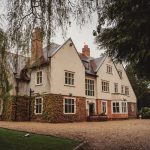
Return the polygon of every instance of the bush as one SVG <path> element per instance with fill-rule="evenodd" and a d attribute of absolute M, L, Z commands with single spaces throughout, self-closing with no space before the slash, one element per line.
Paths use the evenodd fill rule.
<path fill-rule="evenodd" d="M 140 115 L 141 115 L 143 119 L 150 119 L 150 108 L 148 107 L 142 107 L 140 111 Z"/>

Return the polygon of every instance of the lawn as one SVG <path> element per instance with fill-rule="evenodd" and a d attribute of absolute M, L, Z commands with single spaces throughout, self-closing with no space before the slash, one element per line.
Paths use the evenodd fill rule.
<path fill-rule="evenodd" d="M 80 142 L 67 139 L 59 138 L 51 136 L 47 136 L 35 134 L 30 134 L 30 136 L 28 137 L 23 136 L 27 133 L 23 132 L 19 132 L 17 131 L 0 128 L 0 150 L 71 150 L 79 144 L 79 143 Z"/>

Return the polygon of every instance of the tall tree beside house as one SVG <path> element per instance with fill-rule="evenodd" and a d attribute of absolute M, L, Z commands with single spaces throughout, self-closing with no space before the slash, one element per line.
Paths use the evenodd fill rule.
<path fill-rule="evenodd" d="M 72 0 L 25 0 L 21 1 L 15 0 L 7 0 L 8 2 L 8 10 L 9 30 L 9 34 L 11 38 L 11 41 L 12 45 L 19 45 L 20 49 L 27 51 L 29 50 L 30 41 L 32 32 L 34 28 L 38 26 L 38 27 L 42 28 L 43 33 L 42 34 L 45 38 L 47 40 L 47 44 L 50 45 L 50 40 L 51 36 L 55 34 L 55 32 L 56 28 L 60 28 L 64 32 L 62 32 L 64 35 L 68 27 L 71 23 L 71 18 L 77 20 L 75 21 L 79 24 L 85 24 L 88 19 L 89 21 L 89 18 L 90 14 L 94 11 L 93 6 L 93 1 L 81 0 L 76 1 Z"/>
<path fill-rule="evenodd" d="M 125 69 L 126 69 L 126 72 L 129 78 L 130 82 L 137 97 L 137 100 L 138 110 L 142 109 L 140 108 L 143 107 L 150 107 L 150 87 L 149 89 L 150 82 L 146 81 L 144 78 L 140 77 L 139 78 L 133 68 L 133 65 L 132 64 L 128 64 Z"/>
<path fill-rule="evenodd" d="M 149 31 L 150 23 L 150 1 L 146 0 L 105 0 L 99 12 L 99 18 L 98 33 L 96 40 L 98 44 L 102 47 L 106 49 L 108 54 L 119 61 L 121 61 L 132 62 L 134 70 L 136 70 L 136 75 L 146 77 L 149 81 L 150 79 L 150 45 L 150 29 Z"/>
<path fill-rule="evenodd" d="M 7 51 L 6 53 L 7 45 L 7 37 L 5 33 L 4 33 L 2 29 L 0 29 L 0 105 L 1 107 L 0 112 L 2 113 L 3 104 L 3 100 L 4 100 L 8 99 L 9 95 L 9 92 L 11 88 L 11 86 L 9 82 L 9 69 L 7 60 L 6 56 L 7 58 Z"/>

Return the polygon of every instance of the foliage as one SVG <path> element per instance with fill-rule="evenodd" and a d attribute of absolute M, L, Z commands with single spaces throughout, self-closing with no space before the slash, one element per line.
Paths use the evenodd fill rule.
<path fill-rule="evenodd" d="M 105 0 L 105 1 L 100 12 L 99 13 L 99 25 L 98 29 L 100 33 L 97 37 L 96 40 L 99 45 L 100 43 L 100 47 L 107 49 L 107 53 L 113 57 L 115 59 L 119 61 L 132 62 L 133 66 L 136 71 L 137 76 L 143 76 L 150 80 L 150 62 L 150 29 L 149 31 L 150 23 L 150 1 L 146 0 Z"/>
<path fill-rule="evenodd" d="M 126 72 L 129 78 L 130 82 L 132 86 L 136 96 L 137 96 L 138 108 L 140 109 L 141 107 L 148 106 L 150 107 L 150 94 L 149 89 L 150 81 L 149 83 L 146 79 L 145 81 L 145 78 L 139 77 L 137 75 L 132 64 L 128 64 L 125 69 L 126 69 Z"/>
<path fill-rule="evenodd" d="M 6 34 L 1 30 L 3 29 L 0 29 L 0 99 L 3 99 L 4 100 L 8 98 L 9 96 L 9 92 L 12 86 L 10 85 L 9 80 L 9 69 L 7 59 L 7 51 L 6 53 L 7 45 L 7 38 Z"/>
<path fill-rule="evenodd" d="M 82 0 L 74 1 L 76 0 L 19 0 L 21 1 L 15 0 L 8 0 L 8 10 L 9 30 L 9 34 L 11 38 L 11 43 L 12 45 L 16 45 L 16 43 L 20 50 L 21 49 L 27 51 L 29 50 L 30 40 L 31 35 L 34 28 L 38 26 L 38 27 L 42 28 L 43 33 L 42 34 L 43 38 L 44 36 L 47 41 L 48 46 L 49 45 L 51 36 L 55 33 L 56 28 L 61 28 L 64 34 L 66 32 L 67 28 L 71 23 L 71 20 L 75 19 L 78 24 L 85 24 L 88 19 L 89 21 L 89 17 L 93 10 L 92 3 L 92 1 Z"/>
<path fill-rule="evenodd" d="M 140 111 L 140 115 L 142 115 L 142 118 L 145 119 L 150 119 L 150 107 L 142 107 Z"/>
<path fill-rule="evenodd" d="M 37 150 L 51 150 L 49 149 L 58 150 L 68 150 L 72 149 L 80 143 L 77 141 L 70 140 L 66 139 L 49 136 L 40 135 L 34 134 L 30 134 L 30 136 L 28 137 L 23 136 L 27 133 L 23 132 L 21 132 L 4 129 L 0 128 L 0 140 L 1 138 L 0 146 L 2 150 Z"/>

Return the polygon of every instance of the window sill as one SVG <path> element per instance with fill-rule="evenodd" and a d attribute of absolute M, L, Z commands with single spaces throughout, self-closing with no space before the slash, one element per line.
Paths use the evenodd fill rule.
<path fill-rule="evenodd" d="M 113 75 L 113 73 L 105 72 L 108 74 Z"/>
<path fill-rule="evenodd" d="M 111 94 L 119 95 L 121 93 L 113 93 Z"/>
<path fill-rule="evenodd" d="M 124 113 L 120 112 L 122 113 L 113 113 L 112 111 L 112 114 L 128 114 L 128 112 Z"/>
<path fill-rule="evenodd" d="M 36 115 L 42 115 L 42 113 L 33 113 Z"/>
<path fill-rule="evenodd" d="M 77 113 L 64 113 L 64 115 L 75 115 Z"/>
<path fill-rule="evenodd" d="M 101 91 L 104 93 L 111 93 L 108 91 Z"/>
<path fill-rule="evenodd" d="M 86 95 L 84 96 L 91 97 L 95 97 L 95 95 Z"/>
<path fill-rule="evenodd" d="M 73 87 L 75 87 L 75 85 L 64 84 L 64 86 Z"/>
<path fill-rule="evenodd" d="M 44 84 L 35 84 L 35 86 L 42 86 Z"/>

